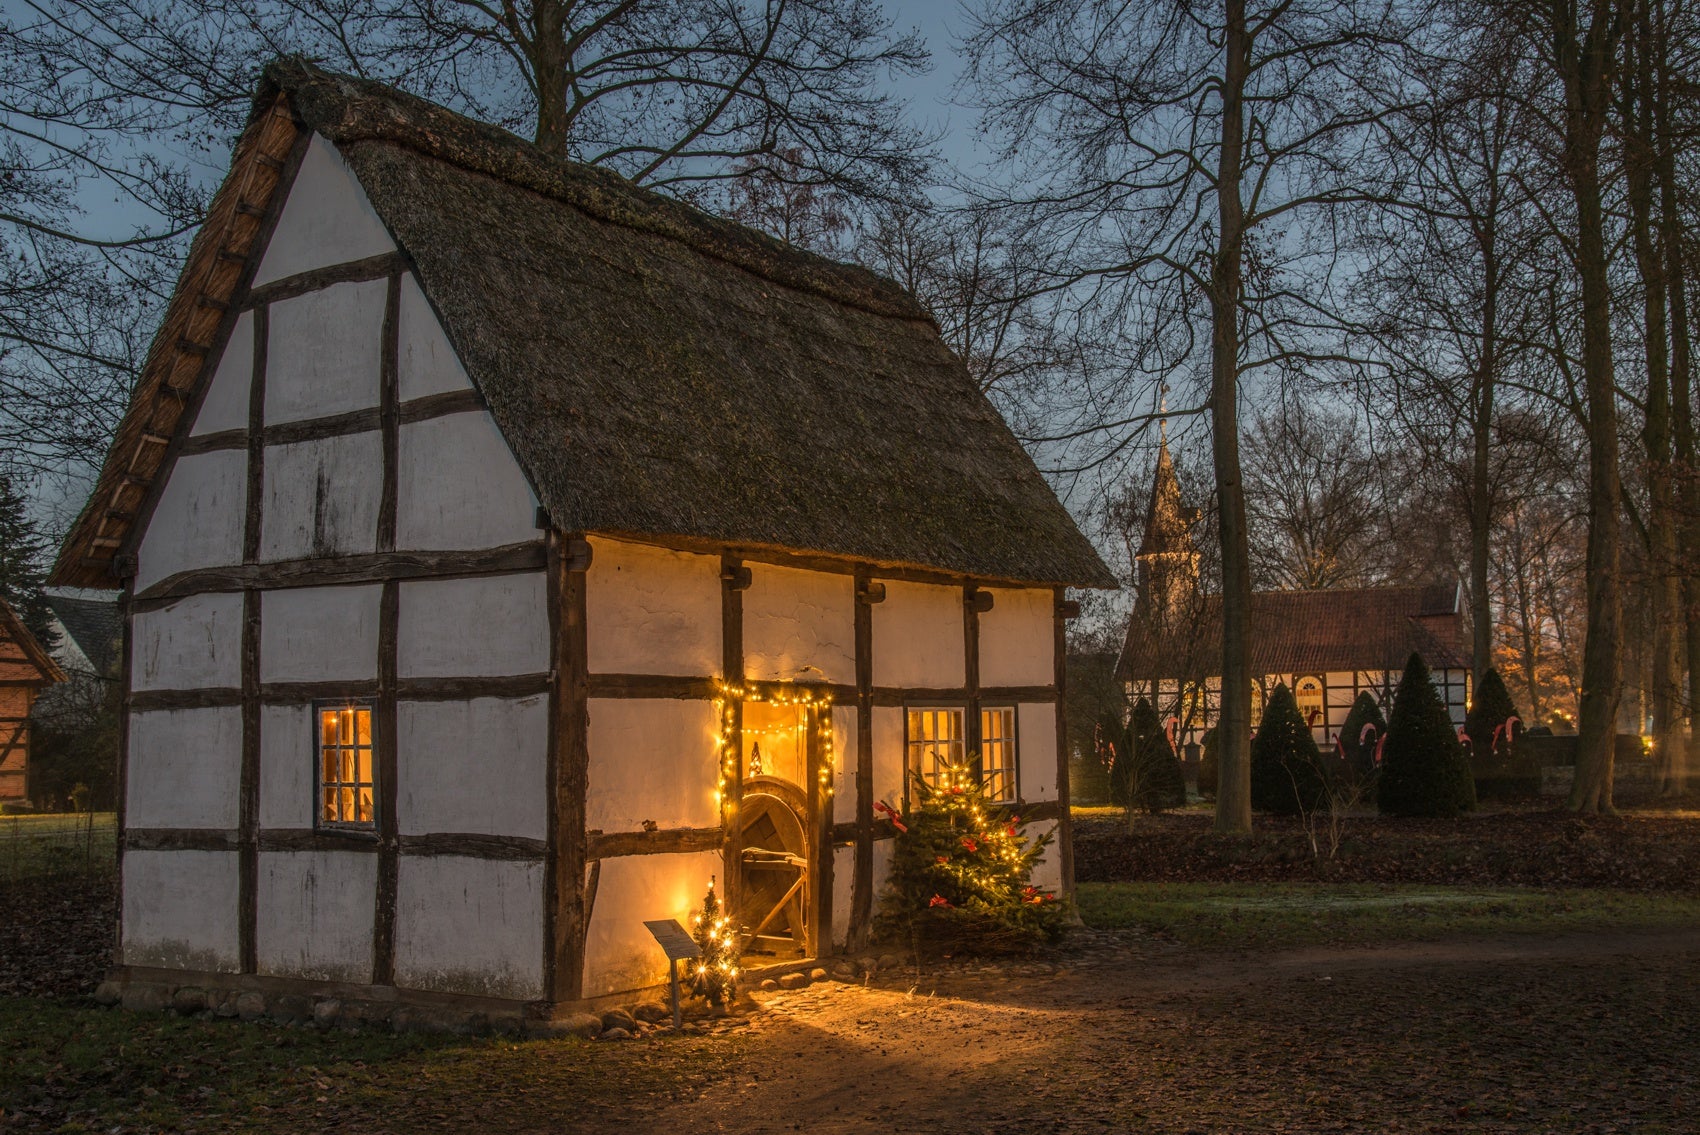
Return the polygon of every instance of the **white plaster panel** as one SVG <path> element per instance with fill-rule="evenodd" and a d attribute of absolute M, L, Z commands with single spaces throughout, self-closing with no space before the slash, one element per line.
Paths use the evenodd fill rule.
<path fill-rule="evenodd" d="M 1064 885 L 1061 869 L 1061 857 L 1055 838 L 1035 865 L 1030 876 L 1030 884 L 1042 890 L 1061 895 Z M 1044 833 L 1048 832 L 1055 836 L 1058 825 L 1045 826 L 1034 824 L 1025 831 L 1029 838 L 1041 838 Z"/>
<path fill-rule="evenodd" d="M 519 999 L 541 998 L 544 913 L 544 865 L 540 862 L 498 861 L 455 856 L 402 856 L 399 865 L 396 921 L 395 974 L 398 987 Z"/>
<path fill-rule="evenodd" d="M 265 450 L 264 497 L 259 556 L 266 561 L 374 552 L 383 481 L 381 436 L 377 430 L 270 447 Z"/>
<path fill-rule="evenodd" d="M 1000 589 L 992 591 L 993 609 L 979 616 L 980 682 L 982 686 L 1050 686 L 1055 681 L 1054 664 L 1054 593 L 1047 589 Z"/>
<path fill-rule="evenodd" d="M 745 669 L 751 679 L 783 681 L 823 681 L 851 685 L 855 684 L 854 582 L 852 576 L 752 564 L 752 586 L 743 594 Z"/>
<path fill-rule="evenodd" d="M 210 385 L 203 400 L 191 431 L 192 436 L 247 428 L 254 355 L 254 318 L 252 312 L 244 311 L 237 317 L 229 340 L 219 360 Z"/>
<path fill-rule="evenodd" d="M 661 828 L 706 827 L 719 823 L 716 712 L 711 701 L 676 699 L 593 699 L 588 703 L 590 760 L 586 828 L 611 832 L 640 830 L 645 820 L 654 820 Z"/>
<path fill-rule="evenodd" d="M 474 549 L 494 547 L 537 538 L 536 501 L 529 484 L 490 414 L 475 410 L 402 425 L 399 432 L 398 463 L 397 546 L 408 549 Z"/>
<path fill-rule="evenodd" d="M 136 828 L 195 828 L 234 829 L 238 826 L 242 740 L 241 707 L 223 707 L 140 712 L 130 715 L 128 765 L 125 781 L 126 825 Z"/>
<path fill-rule="evenodd" d="M 1057 780 L 1056 712 L 1055 705 L 1046 703 L 1023 703 L 1017 707 L 1017 730 L 1020 795 L 1023 801 L 1049 801 L 1058 799 Z"/>
<path fill-rule="evenodd" d="M 378 629 L 381 586 L 368 585 L 276 590 L 262 594 L 260 670 L 263 682 L 371 679 L 377 677 Z"/>
<path fill-rule="evenodd" d="M 845 950 L 847 945 L 854 886 L 855 847 L 836 847 L 833 858 L 833 894 L 831 940 L 831 951 L 836 952 Z"/>
<path fill-rule="evenodd" d="M 243 596 L 239 593 L 204 593 L 185 597 L 163 608 L 136 613 L 133 622 L 134 645 L 132 687 L 137 690 L 168 689 L 239 688 Z"/>
<path fill-rule="evenodd" d="M 889 879 L 892 855 L 895 845 L 894 839 L 875 840 L 873 847 L 873 875 L 876 910 Z"/>
<path fill-rule="evenodd" d="M 222 450 L 179 457 L 171 466 L 170 474 L 138 548 L 138 566 L 134 587 L 138 591 L 184 570 L 233 565 L 241 562 L 246 502 L 247 455 L 244 450 Z"/>
<path fill-rule="evenodd" d="M 856 803 L 857 731 L 857 711 L 854 706 L 835 705 L 832 712 L 834 733 L 833 740 L 833 785 L 837 814 L 848 818 L 854 815 Z"/>
<path fill-rule="evenodd" d="M 377 865 L 376 854 L 345 851 L 262 853 L 259 858 L 255 937 L 258 973 L 267 975 L 359 983 L 370 982 Z"/>
<path fill-rule="evenodd" d="M 315 821 L 317 739 L 310 704 L 262 706 L 260 720 L 259 822 L 262 828 L 311 828 Z"/>
<path fill-rule="evenodd" d="M 404 401 L 435 394 L 471 389 L 472 384 L 415 277 L 410 272 L 402 277 L 398 319 L 398 397 Z"/>
<path fill-rule="evenodd" d="M 263 414 L 268 425 L 318 418 L 377 406 L 380 400 L 382 329 L 388 283 L 384 279 L 336 285 L 270 304 Z"/>
<path fill-rule="evenodd" d="M 311 139 L 255 278 L 255 284 L 262 284 L 313 269 L 356 260 L 392 251 L 396 247 L 358 182 L 333 145 L 317 133 Z"/>
<path fill-rule="evenodd" d="M 503 676 L 542 673 L 549 669 L 549 625 L 545 574 L 538 572 L 456 579 L 408 581 L 400 584 L 398 618 L 398 664 L 401 677 Z"/>
<path fill-rule="evenodd" d="M 719 674 L 722 667 L 720 558 L 682 553 L 638 544 L 594 539 L 594 555 L 587 577 L 587 630 L 589 669 L 594 673 L 639 673 L 696 676 Z"/>
<path fill-rule="evenodd" d="M 642 922 L 672 918 L 687 926 L 703 900 L 711 877 L 723 876 L 721 856 L 716 851 L 695 854 L 630 856 L 603 860 L 595 905 L 586 938 L 585 996 L 590 997 L 651 987 L 667 980 L 668 960 Z"/>
<path fill-rule="evenodd" d="M 402 834 L 453 832 L 523 836 L 540 839 L 546 838 L 546 776 L 549 699 L 540 695 L 519 699 L 478 698 L 473 700 L 398 704 L 398 824 Z"/>
<path fill-rule="evenodd" d="M 874 800 L 885 802 L 892 807 L 901 809 L 906 789 L 904 747 L 904 710 L 894 707 L 873 707 L 872 712 L 872 747 Z"/>
<path fill-rule="evenodd" d="M 239 968 L 239 854 L 233 851 L 127 851 L 123 857 L 123 961 L 128 965 L 210 972 L 237 972 Z"/>
<path fill-rule="evenodd" d="M 873 679 L 876 686 L 947 688 L 962 686 L 965 680 L 964 656 L 965 646 L 962 591 L 959 587 L 887 581 L 885 601 L 872 607 Z"/>

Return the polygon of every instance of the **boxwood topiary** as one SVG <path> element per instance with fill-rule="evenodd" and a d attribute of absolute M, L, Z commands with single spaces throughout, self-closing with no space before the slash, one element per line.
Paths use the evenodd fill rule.
<path fill-rule="evenodd" d="M 1318 809 L 1326 800 L 1327 791 L 1319 752 L 1310 729 L 1299 712 L 1293 693 L 1283 682 L 1271 694 L 1251 746 L 1251 801 L 1254 809 L 1281 815 L 1291 815 Z"/>
<path fill-rule="evenodd" d="M 1475 793 L 1469 762 L 1445 707 L 1433 685 L 1426 665 L 1417 653 L 1411 654 L 1398 687 L 1388 727 L 1377 791 L 1379 810 L 1386 815 L 1412 817 L 1450 817 L 1475 808 Z"/>
<path fill-rule="evenodd" d="M 1340 731 L 1339 744 L 1347 770 L 1357 783 L 1365 783 L 1376 774 L 1375 755 L 1376 745 L 1385 734 L 1387 725 L 1379 704 L 1368 691 L 1359 694 L 1352 705 Z M 1365 726 L 1374 725 L 1374 732 L 1365 737 Z"/>

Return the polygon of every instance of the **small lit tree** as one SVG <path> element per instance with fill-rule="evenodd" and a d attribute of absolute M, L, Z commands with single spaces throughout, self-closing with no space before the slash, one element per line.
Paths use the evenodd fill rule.
<path fill-rule="evenodd" d="M 721 1006 L 734 999 L 737 991 L 738 955 L 735 932 L 729 919 L 721 909 L 712 877 L 700 911 L 693 919 L 693 937 L 701 951 L 693 976 L 692 993 L 704 997 L 714 1006 Z"/>

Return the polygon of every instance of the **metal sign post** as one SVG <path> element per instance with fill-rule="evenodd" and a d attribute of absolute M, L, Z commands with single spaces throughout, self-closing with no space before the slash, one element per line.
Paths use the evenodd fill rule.
<path fill-rule="evenodd" d="M 643 923 L 668 956 L 670 973 L 670 996 L 674 1031 L 679 1031 L 682 1026 L 678 961 L 701 957 L 701 948 L 677 920 L 663 920 L 647 921 Z"/>

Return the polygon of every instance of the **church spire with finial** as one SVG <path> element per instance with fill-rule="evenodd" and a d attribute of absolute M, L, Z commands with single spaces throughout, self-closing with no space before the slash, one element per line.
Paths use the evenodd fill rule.
<path fill-rule="evenodd" d="M 1180 485 L 1167 442 L 1167 384 L 1161 387 L 1159 426 L 1159 448 L 1144 534 L 1136 557 L 1139 604 L 1152 614 L 1175 612 L 1195 590 L 1198 582 L 1198 554 L 1190 531 L 1199 511 L 1184 506 Z"/>

